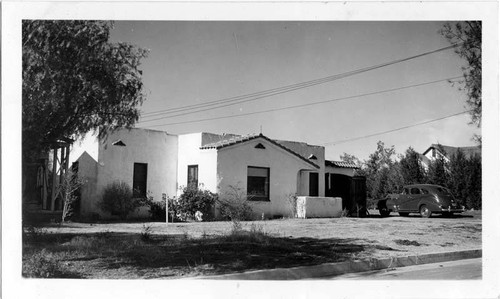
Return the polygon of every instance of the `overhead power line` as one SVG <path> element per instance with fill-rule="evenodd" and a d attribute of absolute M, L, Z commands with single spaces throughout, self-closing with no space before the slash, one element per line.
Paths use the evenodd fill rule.
<path fill-rule="evenodd" d="M 454 48 L 461 44 L 455 44 L 453 45 L 401 59 L 355 70 L 322 78 L 266 90 L 249 94 L 232 97 L 198 104 L 187 105 L 180 107 L 162 110 L 143 114 L 141 118 L 153 117 L 166 114 L 175 114 L 168 117 L 176 117 L 194 113 L 216 109 L 264 98 L 289 92 L 313 86 L 330 82 L 351 76 L 388 66 L 407 61 L 428 55 Z M 157 118 L 148 120 L 140 121 L 141 123 L 154 121 L 166 118 L 164 117 Z"/>
<path fill-rule="evenodd" d="M 304 107 L 309 107 L 315 105 L 339 101 L 350 99 L 391 92 L 406 89 L 413 88 L 421 86 L 433 84 L 445 81 L 448 81 L 460 78 L 463 76 L 456 76 L 449 78 L 443 79 L 422 83 L 416 84 L 395 88 L 378 91 L 362 94 L 344 97 L 309 103 L 278 108 L 259 111 L 240 114 L 234 115 L 230 115 L 208 118 L 193 120 L 174 122 L 161 124 L 149 125 L 145 127 L 154 127 L 183 124 L 199 122 L 231 118 L 239 117 L 257 114 L 266 113 L 284 110 L 297 108 Z"/>
<path fill-rule="evenodd" d="M 394 132 L 406 129 L 413 127 L 422 125 L 434 122 L 453 117 L 471 112 L 473 110 L 467 110 L 469 111 L 465 111 L 438 118 L 414 124 L 401 127 L 394 129 L 362 136 L 343 140 L 331 142 L 320 144 L 326 146 L 331 145 L 335 145 L 362 139 L 376 136 Z"/>

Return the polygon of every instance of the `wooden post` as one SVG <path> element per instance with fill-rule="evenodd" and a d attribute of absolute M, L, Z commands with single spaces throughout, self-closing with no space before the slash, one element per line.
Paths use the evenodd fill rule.
<path fill-rule="evenodd" d="M 57 154 L 58 148 L 56 147 L 54 147 L 53 152 L 53 163 L 52 168 L 53 170 L 52 175 L 51 202 L 51 211 L 54 211 L 55 209 L 55 199 L 57 195 L 56 195 L 57 175 Z"/>

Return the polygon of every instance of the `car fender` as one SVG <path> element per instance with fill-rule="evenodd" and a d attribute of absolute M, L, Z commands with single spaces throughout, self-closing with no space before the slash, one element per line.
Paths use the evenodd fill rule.
<path fill-rule="evenodd" d="M 396 196 L 397 199 L 397 195 L 392 195 L 388 195 L 386 198 L 382 199 L 377 202 L 377 208 L 380 209 L 385 207 L 389 210 L 392 211 L 397 212 L 397 206 L 395 200 L 395 196 Z"/>
<path fill-rule="evenodd" d="M 431 198 L 427 197 L 420 200 L 418 206 L 418 208 L 419 210 L 422 205 L 426 205 L 430 211 L 431 210 L 433 212 L 440 211 L 440 205 L 435 201 L 434 197 Z"/>

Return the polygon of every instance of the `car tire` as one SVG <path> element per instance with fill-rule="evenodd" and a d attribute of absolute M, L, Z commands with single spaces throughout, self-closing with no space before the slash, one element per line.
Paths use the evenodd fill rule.
<path fill-rule="evenodd" d="M 389 210 L 386 208 L 379 208 L 379 212 L 382 217 L 388 217 L 390 214 L 390 210 Z"/>
<path fill-rule="evenodd" d="M 424 218 L 428 218 L 431 217 L 432 213 L 427 207 L 426 205 L 422 205 L 419 210 L 420 215 Z"/>
<path fill-rule="evenodd" d="M 399 212 L 399 215 L 405 217 L 409 215 L 409 213 L 405 212 Z"/>

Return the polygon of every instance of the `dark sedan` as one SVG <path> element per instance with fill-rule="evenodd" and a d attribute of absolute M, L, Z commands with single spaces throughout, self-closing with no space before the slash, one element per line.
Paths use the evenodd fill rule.
<path fill-rule="evenodd" d="M 420 213 L 421 216 L 427 218 L 435 213 L 450 216 L 454 213 L 460 213 L 464 212 L 465 208 L 459 205 L 450 191 L 446 188 L 438 185 L 422 184 L 416 184 L 414 185 L 409 185 L 404 187 L 401 194 L 393 194 L 389 195 L 384 199 L 379 201 L 377 205 L 380 213 L 384 217 L 389 215 L 392 212 L 397 212 L 402 216 L 408 216 L 409 213 Z"/>

